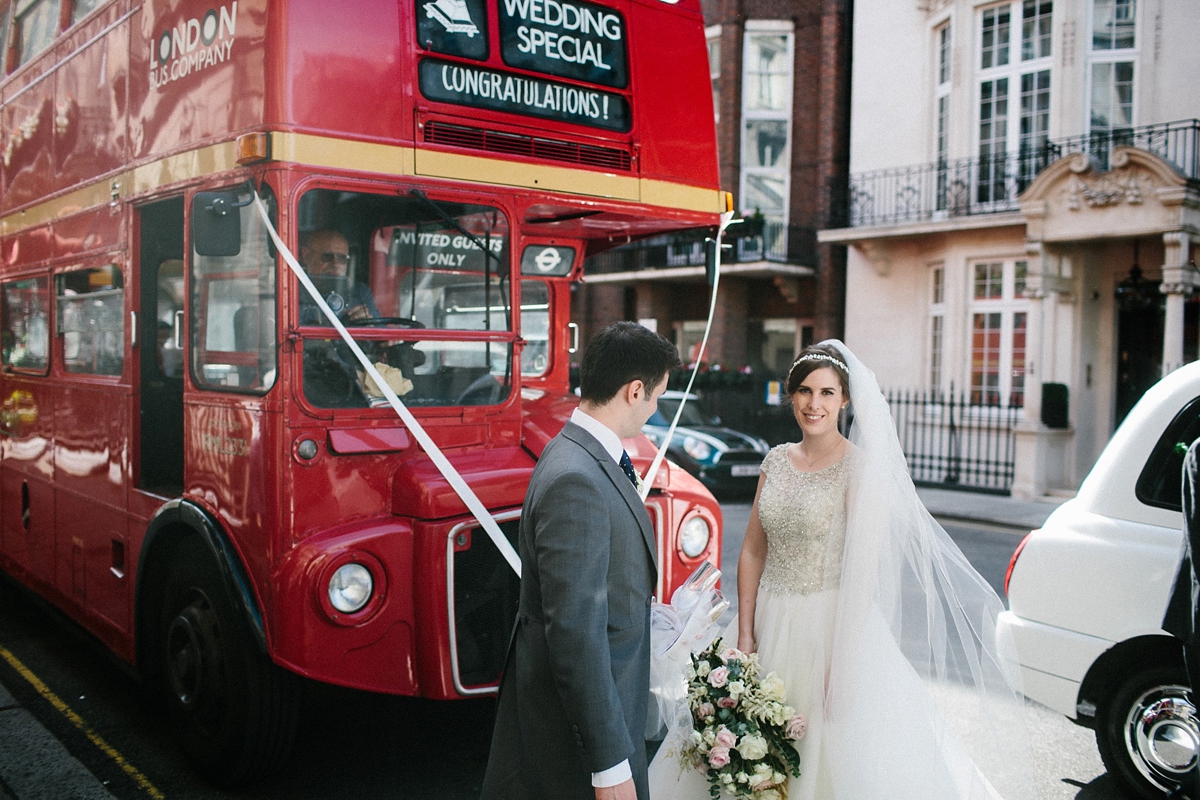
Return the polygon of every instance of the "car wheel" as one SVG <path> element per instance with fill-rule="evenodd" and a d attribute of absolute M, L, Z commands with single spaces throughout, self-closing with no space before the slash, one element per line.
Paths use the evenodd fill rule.
<path fill-rule="evenodd" d="M 176 552 L 169 570 L 159 641 L 163 680 L 170 716 L 184 753 L 197 771 L 216 784 L 228 787 L 269 772 L 283 760 L 290 748 L 296 726 L 297 704 L 291 675 L 273 664 L 261 651 L 237 603 L 230 594 L 211 555 L 197 541 L 184 543 Z"/>
<path fill-rule="evenodd" d="M 1126 678 L 1097 710 L 1095 729 L 1098 749 L 1109 774 L 1127 789 L 1132 796 L 1154 800 L 1162 797 L 1180 783 L 1185 774 L 1195 766 L 1200 743 L 1200 729 L 1184 671 L 1175 667 L 1157 667 L 1138 672 Z"/>

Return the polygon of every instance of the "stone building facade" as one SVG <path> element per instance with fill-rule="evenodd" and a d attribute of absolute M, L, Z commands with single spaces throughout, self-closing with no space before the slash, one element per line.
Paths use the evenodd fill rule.
<path fill-rule="evenodd" d="M 846 339 L 888 388 L 965 391 L 971 415 L 982 418 L 1012 406 L 1016 416 L 1011 492 L 1025 497 L 1075 489 L 1128 409 L 1156 379 L 1197 356 L 1200 334 L 1194 249 L 1200 239 L 1200 65 L 1193 46 L 1200 32 L 1200 6 L 1191 0 L 856 0 L 853 50 L 849 224 L 821 232 L 821 242 L 848 244 Z M 935 426 L 939 409 L 930 407 L 925 416 Z"/>

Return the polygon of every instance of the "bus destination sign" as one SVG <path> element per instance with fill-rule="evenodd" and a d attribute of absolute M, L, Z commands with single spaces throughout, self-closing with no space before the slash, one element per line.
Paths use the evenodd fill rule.
<path fill-rule="evenodd" d="M 430 100 L 560 121 L 621 132 L 629 131 L 631 125 L 628 101 L 622 95 L 489 69 L 425 58 L 419 63 L 419 82 L 421 93 Z"/>
<path fill-rule="evenodd" d="M 620 14 L 613 9 L 579 0 L 500 0 L 498 8 L 502 58 L 507 65 L 523 69 L 616 88 L 626 88 L 628 81 L 626 62 L 625 25 Z"/>

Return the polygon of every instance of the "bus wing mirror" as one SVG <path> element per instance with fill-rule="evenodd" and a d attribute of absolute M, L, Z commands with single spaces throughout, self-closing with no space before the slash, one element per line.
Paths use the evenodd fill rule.
<path fill-rule="evenodd" d="M 204 256 L 236 256 L 240 253 L 241 240 L 240 207 L 247 204 L 239 202 L 235 191 L 201 192 L 195 195 L 192 208 L 192 241 L 196 254 Z"/>

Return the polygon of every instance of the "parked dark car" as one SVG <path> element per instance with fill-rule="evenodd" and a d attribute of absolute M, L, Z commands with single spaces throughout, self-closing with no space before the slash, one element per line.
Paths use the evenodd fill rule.
<path fill-rule="evenodd" d="M 770 446 L 762 439 L 721 426 L 719 418 L 708 413 L 697 395 L 691 394 L 688 399 L 667 452 L 667 457 L 693 475 L 714 493 L 754 493 L 763 460 Z M 657 411 L 643 428 L 643 434 L 660 447 L 684 395 L 681 391 L 667 391 L 659 398 Z"/>

